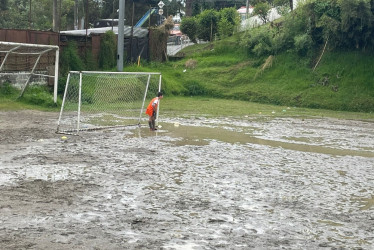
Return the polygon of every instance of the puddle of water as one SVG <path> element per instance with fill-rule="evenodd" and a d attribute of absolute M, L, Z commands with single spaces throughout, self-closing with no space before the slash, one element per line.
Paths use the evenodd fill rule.
<path fill-rule="evenodd" d="M 88 124 L 96 126 L 126 126 L 133 125 L 138 123 L 138 119 L 134 118 L 127 118 L 110 114 L 98 114 L 100 115 L 93 116 L 89 116 L 89 120 L 84 124 L 81 125 L 85 125 L 89 126 Z"/>
<path fill-rule="evenodd" d="M 150 131 L 144 128 L 140 128 L 141 132 L 136 133 L 133 134 L 139 137 L 139 133 L 143 136 L 169 136 L 173 138 L 180 138 L 180 140 L 176 140 L 168 143 L 172 143 L 176 146 L 194 145 L 199 146 L 208 145 L 211 140 L 216 140 L 233 144 L 237 143 L 242 144 L 256 144 L 274 147 L 280 147 L 286 149 L 298 151 L 333 155 L 336 156 L 345 156 L 349 155 L 351 156 L 374 157 L 374 152 L 345 149 L 340 149 L 317 145 L 308 145 L 308 141 L 305 137 L 297 139 L 292 137 L 295 141 L 303 142 L 306 144 L 299 143 L 295 143 L 259 138 L 252 135 L 257 133 L 255 130 L 250 133 L 245 129 L 241 129 L 238 131 L 224 129 L 220 127 L 194 126 L 188 126 L 182 125 L 175 126 L 175 124 L 169 123 L 162 123 L 162 128 L 156 132 Z"/>
<path fill-rule="evenodd" d="M 178 190 L 174 187 L 171 187 L 166 185 L 162 183 L 154 183 L 154 184 L 147 186 L 146 186 L 142 189 L 147 189 L 156 191 L 161 190 L 167 190 L 176 191 Z"/>
<path fill-rule="evenodd" d="M 201 248 L 201 246 L 194 243 L 190 243 L 178 244 L 174 243 L 172 244 L 165 245 L 161 248 L 163 249 L 178 250 L 192 250 Z"/>
<path fill-rule="evenodd" d="M 41 165 L 36 165 L 30 166 L 19 171 L 18 175 L 23 177 L 28 180 L 33 180 L 38 179 L 55 182 L 56 181 L 70 179 L 75 178 L 75 176 L 85 174 L 89 174 L 90 172 L 89 168 L 84 165 L 79 166 L 63 167 L 52 167 Z"/>
<path fill-rule="evenodd" d="M 361 201 L 361 202 L 363 206 L 359 208 L 361 209 L 359 210 L 368 210 L 374 207 L 374 197 L 370 197 L 372 198 L 363 198 Z"/>
<path fill-rule="evenodd" d="M 362 210 L 369 210 L 373 208 L 374 206 L 374 196 L 372 196 L 369 198 L 361 197 L 359 196 L 355 196 L 351 198 L 351 203 L 356 204 L 358 204 L 359 209 Z M 362 190 L 359 192 L 364 192 L 368 190 Z"/>
<path fill-rule="evenodd" d="M 331 226 L 338 227 L 344 226 L 344 224 L 335 222 L 334 221 L 326 220 L 318 220 L 317 222 Z"/>
<path fill-rule="evenodd" d="M 346 176 L 347 172 L 348 171 L 337 170 L 337 173 L 341 176 Z"/>

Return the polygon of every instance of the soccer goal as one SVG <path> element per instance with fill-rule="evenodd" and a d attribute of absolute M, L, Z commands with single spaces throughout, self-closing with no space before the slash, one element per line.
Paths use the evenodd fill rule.
<path fill-rule="evenodd" d="M 81 131 L 88 130 L 135 125 L 140 125 L 143 119 L 147 119 L 145 112 L 145 107 L 157 94 L 161 89 L 161 73 L 129 72 L 112 72 L 80 71 L 82 72 L 71 71 L 68 75 L 60 113 L 58 121 L 57 133 L 73 134 L 77 134 Z"/>
<path fill-rule="evenodd" d="M 30 85 L 49 85 L 54 87 L 54 102 L 57 102 L 58 69 L 59 61 L 59 47 L 51 45 L 30 44 L 24 43 L 2 42 L 0 40 L 0 84 L 8 83 L 11 84 L 20 90 L 20 97 L 22 96 Z"/>

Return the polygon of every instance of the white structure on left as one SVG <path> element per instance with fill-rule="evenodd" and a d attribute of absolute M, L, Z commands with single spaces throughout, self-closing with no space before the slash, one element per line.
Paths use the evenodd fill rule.
<path fill-rule="evenodd" d="M 4 42 L 0 41 L 0 84 L 7 82 L 11 83 L 22 90 L 20 96 L 21 97 L 30 84 L 45 84 L 54 86 L 54 92 L 53 97 L 55 104 L 57 101 L 58 77 L 59 63 L 59 47 L 54 45 L 46 45 L 22 43 Z"/>

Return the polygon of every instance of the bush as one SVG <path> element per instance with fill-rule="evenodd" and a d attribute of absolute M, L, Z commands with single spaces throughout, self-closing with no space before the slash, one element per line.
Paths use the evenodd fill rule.
<path fill-rule="evenodd" d="M 218 33 L 220 38 L 223 39 L 232 35 L 233 33 L 234 25 L 231 23 L 225 18 L 221 18 L 218 24 Z"/>
<path fill-rule="evenodd" d="M 12 97 L 18 95 L 20 91 L 9 83 L 10 82 L 6 82 L 2 84 L 0 84 L 0 96 L 8 97 Z"/>
<path fill-rule="evenodd" d="M 212 9 L 211 9 L 203 11 L 200 15 L 197 16 L 198 30 L 198 32 L 197 37 L 205 41 L 211 41 L 213 40 L 213 36 L 217 33 L 218 23 L 219 19 L 218 12 Z"/>
<path fill-rule="evenodd" d="M 78 53 L 78 47 L 76 42 L 72 41 L 70 41 L 67 46 L 63 49 L 62 54 L 60 60 L 60 74 L 64 76 L 65 75 L 66 75 L 71 71 L 79 71 L 84 70 L 84 64 L 81 58 Z"/>
<path fill-rule="evenodd" d="M 84 57 L 84 61 L 85 65 L 86 65 L 85 70 L 89 70 L 90 71 L 98 69 L 98 64 L 97 60 L 95 60 L 93 56 L 92 51 L 87 50 L 85 53 Z"/>
<path fill-rule="evenodd" d="M 232 36 L 235 30 L 238 26 L 240 23 L 240 18 L 235 8 L 224 8 L 219 11 L 220 21 L 219 19 L 218 26 L 218 33 L 221 39 L 222 38 Z"/>
<path fill-rule="evenodd" d="M 207 93 L 206 89 L 202 86 L 201 85 L 199 82 L 195 81 L 189 81 L 185 84 L 186 86 L 187 91 L 183 94 L 185 95 L 190 96 L 202 96 L 206 94 Z"/>
<path fill-rule="evenodd" d="M 301 34 L 303 35 L 299 35 L 294 38 L 295 43 L 294 41 L 296 51 L 300 56 L 304 56 L 308 55 L 312 48 L 313 42 L 311 37 L 307 34 Z"/>
<path fill-rule="evenodd" d="M 115 32 L 108 30 L 101 38 L 100 50 L 99 57 L 99 67 L 104 70 L 107 70 L 112 68 L 116 66 L 116 49 L 117 51 L 116 44 L 116 37 L 114 33 Z"/>
<path fill-rule="evenodd" d="M 57 107 L 57 103 L 54 103 L 52 95 L 49 92 L 46 86 L 29 86 L 27 90 L 24 94 L 19 100 L 24 103 L 41 106 L 44 107 L 48 108 Z"/>
<path fill-rule="evenodd" d="M 259 56 L 264 56 L 272 54 L 274 50 L 273 49 L 273 36 L 272 31 L 268 29 L 259 28 L 256 28 L 252 29 L 243 35 L 241 39 L 241 45 L 245 46 L 247 48 L 249 53 L 252 54 Z"/>
<path fill-rule="evenodd" d="M 193 43 L 197 43 L 197 39 L 196 41 L 197 35 L 197 22 L 195 18 L 193 17 L 186 17 L 182 19 L 182 21 L 180 27 L 182 33 L 186 34 Z"/>

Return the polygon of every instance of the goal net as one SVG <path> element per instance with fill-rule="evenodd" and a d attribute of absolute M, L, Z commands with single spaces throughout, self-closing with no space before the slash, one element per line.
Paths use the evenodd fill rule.
<path fill-rule="evenodd" d="M 54 102 L 57 102 L 58 67 L 59 57 L 59 47 L 51 45 L 30 44 L 24 43 L 2 42 L 0 40 L 0 84 L 8 83 L 20 90 L 20 97 L 22 96 L 30 85 L 49 85 L 54 87 Z"/>
<path fill-rule="evenodd" d="M 72 71 L 68 75 L 56 133 L 78 134 L 80 131 L 134 125 L 140 125 L 143 119 L 147 119 L 145 112 L 146 105 L 154 98 L 161 89 L 161 73 L 129 72 L 100 72 L 88 71 L 76 72 Z"/>

